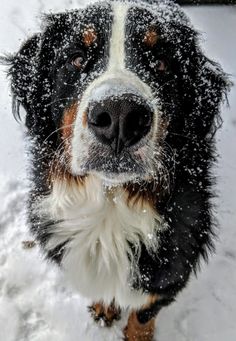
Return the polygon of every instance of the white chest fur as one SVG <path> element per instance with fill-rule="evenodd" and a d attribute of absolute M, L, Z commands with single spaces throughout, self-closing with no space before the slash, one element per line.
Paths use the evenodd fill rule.
<path fill-rule="evenodd" d="M 69 240 L 62 261 L 62 266 L 71 283 L 84 295 L 94 300 L 102 300 L 106 303 L 110 303 L 114 297 L 121 307 L 127 307 L 138 308 L 146 302 L 146 295 L 131 288 L 130 279 L 138 275 L 137 262 L 140 252 L 140 242 L 144 243 L 148 250 L 157 251 L 158 245 L 157 230 L 162 228 L 162 220 L 147 202 L 138 202 L 134 205 L 127 205 L 127 194 L 123 189 L 118 187 L 111 191 L 105 189 L 100 179 L 90 175 L 82 186 L 75 183 L 55 182 L 51 194 L 41 202 L 37 208 L 43 216 L 61 221 L 51 228 L 52 235 L 46 246 L 47 250 L 51 250 L 61 243 Z M 130 242 L 135 246 L 135 255 L 130 248 Z"/>

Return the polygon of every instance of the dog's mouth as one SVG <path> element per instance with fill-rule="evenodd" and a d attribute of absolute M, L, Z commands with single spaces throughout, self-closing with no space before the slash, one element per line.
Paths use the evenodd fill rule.
<path fill-rule="evenodd" d="M 104 146 L 94 144 L 88 150 L 88 155 L 81 163 L 80 169 L 84 174 L 95 173 L 102 179 L 108 183 L 113 183 L 115 184 L 129 182 L 137 182 L 141 180 L 149 177 L 151 172 L 151 168 L 147 158 L 148 145 L 143 145 L 138 148 L 129 149 L 125 149 L 117 155 L 109 146 L 104 147 Z"/>
<path fill-rule="evenodd" d="M 138 175 L 134 174 L 120 173 L 121 174 L 102 173 L 103 172 L 96 173 L 95 171 L 95 175 L 97 175 L 102 181 L 105 187 L 116 187 L 124 184 L 133 183 L 138 183 L 142 180 L 141 179 Z"/>

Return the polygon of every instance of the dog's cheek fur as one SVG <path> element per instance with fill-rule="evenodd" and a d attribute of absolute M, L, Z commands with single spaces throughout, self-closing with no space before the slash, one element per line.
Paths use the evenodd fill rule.
<path fill-rule="evenodd" d="M 62 161 L 63 161 L 65 166 L 69 164 L 70 166 L 72 155 L 71 156 L 72 150 L 72 146 L 71 146 L 73 134 L 74 123 L 76 119 L 77 114 L 79 105 L 78 101 L 73 102 L 69 107 L 64 110 L 62 122 L 61 131 L 62 144 L 61 148 L 59 146 L 59 156 L 60 158 L 60 154 L 64 156 Z M 61 153 L 60 153 L 60 149 L 62 150 L 62 153 Z"/>

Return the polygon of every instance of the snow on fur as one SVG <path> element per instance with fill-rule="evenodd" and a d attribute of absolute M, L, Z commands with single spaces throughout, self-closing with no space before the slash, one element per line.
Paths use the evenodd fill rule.
<path fill-rule="evenodd" d="M 18 127 L 11 117 L 10 99 L 8 95 L 5 76 L 1 71 L 0 94 L 2 124 L 0 138 L 1 152 L 0 161 L 1 165 L 0 184 L 0 340 L 9 341 L 103 341 L 121 341 L 122 329 L 126 321 L 126 316 L 111 329 L 102 328 L 94 324 L 90 318 L 86 308 L 89 302 L 73 291 L 63 279 L 57 268 L 45 262 L 37 246 L 31 249 L 25 249 L 22 242 L 31 240 L 25 220 L 25 200 L 27 196 L 27 187 L 24 181 L 16 179 L 24 177 L 21 135 Z M 219 150 L 222 156 L 219 171 L 219 182 L 220 198 L 217 203 L 221 231 L 216 254 L 208 266 L 203 268 L 196 281 L 193 277 L 189 286 L 179 298 L 178 302 L 165 310 L 159 315 L 157 336 L 159 341 L 179 341 L 219 341 L 223 340 L 232 341 L 236 339 L 235 321 L 236 311 L 236 298 L 235 285 L 236 281 L 235 264 L 236 255 L 235 248 L 235 217 L 236 205 L 234 189 L 236 163 L 234 146 L 236 142 L 236 131 L 235 110 L 235 88 L 230 97 L 232 111 L 226 114 L 224 127 L 220 135 Z M 89 2 L 80 0 L 51 0 L 50 2 L 33 0 L 29 3 L 24 0 L 18 3 L 13 0 L 2 3 L 1 14 L 2 26 L 6 28 L 0 32 L 0 51 L 16 51 L 20 41 L 30 35 L 26 28 L 30 28 L 31 33 L 37 30 L 35 19 L 37 13 L 51 10 L 56 11 L 75 8 Z M 235 49 L 231 48 L 228 41 L 233 41 L 235 29 L 235 12 L 230 8 L 225 9 L 217 8 L 194 8 L 189 11 L 197 26 L 207 32 L 208 44 L 212 55 L 222 62 L 227 72 L 234 73 L 235 67 Z M 227 23 L 223 31 L 219 24 L 219 19 Z"/>

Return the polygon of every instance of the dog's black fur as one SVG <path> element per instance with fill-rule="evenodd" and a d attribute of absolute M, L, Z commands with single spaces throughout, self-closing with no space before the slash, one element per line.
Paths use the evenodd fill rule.
<path fill-rule="evenodd" d="M 139 320 L 144 323 L 157 313 L 161 307 L 173 301 L 176 295 L 187 283 L 190 273 L 196 270 L 201 256 L 206 260 L 209 250 L 213 249 L 214 225 L 211 207 L 214 180 L 211 173 L 211 167 L 215 160 L 215 133 L 221 122 L 219 111 L 221 102 L 229 87 L 228 79 L 219 66 L 205 57 L 198 45 L 198 35 L 188 24 L 173 19 L 158 27 L 164 37 L 153 52 L 144 46 L 140 47 L 139 33 L 134 29 L 140 24 L 142 28 L 150 21 L 158 19 L 141 9 L 134 9 L 135 25 L 128 23 L 127 28 L 127 64 L 145 82 L 152 86 L 158 94 L 169 124 L 165 140 L 171 155 L 165 161 L 170 171 L 171 179 L 168 190 L 159 188 L 158 193 L 153 193 L 152 184 L 138 186 L 138 190 L 145 187 L 145 192 L 155 199 L 156 210 L 165 217 L 169 227 L 160 233 L 160 246 L 157 257 L 149 254 L 143 246 L 139 264 L 142 279 L 132 285 L 136 288 L 140 288 L 147 293 L 159 295 L 163 298 L 150 308 L 139 313 Z M 48 173 L 53 154 L 61 142 L 60 132 L 54 133 L 55 129 L 60 128 L 64 110 L 71 105 L 76 97 L 81 94 L 94 76 L 94 70 L 102 73 L 108 62 L 108 37 L 112 20 L 108 7 L 101 10 L 99 8 L 47 16 L 44 30 L 27 41 L 16 55 L 8 58 L 14 105 L 14 115 L 18 115 L 20 104 L 27 111 L 26 124 L 31 139 L 32 171 L 33 188 L 30 200 L 30 207 L 35 198 L 49 194 Z M 78 27 L 78 31 L 92 20 L 100 38 L 96 46 L 86 48 L 80 44 L 80 36 L 76 36 L 76 41 L 70 41 L 74 26 Z M 82 74 L 71 66 L 70 60 L 78 50 L 90 60 L 84 71 L 88 76 L 83 79 Z M 40 222 L 34 215 L 30 215 L 31 227 L 43 246 L 50 236 L 50 229 L 39 230 Z M 161 58 L 165 60 L 168 70 L 164 73 L 150 68 L 150 60 L 154 61 Z M 50 257 L 59 263 L 63 253 L 63 245 L 50 253 Z M 106 24 L 106 31 L 98 18 L 103 17 Z M 175 7 L 173 11 L 181 11 Z"/>

